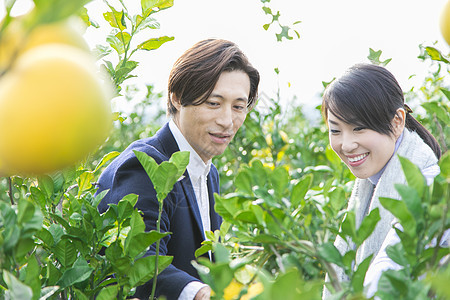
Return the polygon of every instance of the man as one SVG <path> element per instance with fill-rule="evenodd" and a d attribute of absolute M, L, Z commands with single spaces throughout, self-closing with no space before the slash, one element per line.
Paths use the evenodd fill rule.
<path fill-rule="evenodd" d="M 173 233 L 161 241 L 160 254 L 174 256 L 172 264 L 158 276 L 156 294 L 166 296 L 168 300 L 177 299 L 209 299 L 211 289 L 200 281 L 196 270 L 190 262 L 196 258 L 194 254 L 205 238 L 204 231 L 218 229 L 221 222 L 220 216 L 214 211 L 214 193 L 219 193 L 219 179 L 217 170 L 211 162 L 214 156 L 222 154 L 244 121 L 247 113 L 256 102 L 259 79 L 259 73 L 248 61 L 246 57 L 234 43 L 225 40 L 209 39 L 199 42 L 185 52 L 175 63 L 170 73 L 168 87 L 168 114 L 172 119 L 166 124 L 152 137 L 134 142 L 109 165 L 100 177 L 98 194 L 103 190 L 110 189 L 98 207 L 101 212 L 106 211 L 110 203 L 117 203 L 126 195 L 132 193 L 139 195 L 137 208 L 143 212 L 146 230 L 155 230 L 158 216 L 158 203 L 155 191 L 151 182 L 135 156 L 133 150 L 145 152 L 159 163 L 168 159 L 176 151 L 190 151 L 190 160 L 183 178 L 176 183 L 172 191 L 164 201 L 164 208 L 161 220 L 161 231 Z M 135 296 L 141 299 L 149 299 L 152 281 L 137 288 Z M 149 254 L 155 254 L 155 245 L 152 245 Z"/>

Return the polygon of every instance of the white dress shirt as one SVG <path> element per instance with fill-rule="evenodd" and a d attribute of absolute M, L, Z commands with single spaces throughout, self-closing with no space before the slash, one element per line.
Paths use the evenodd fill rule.
<path fill-rule="evenodd" d="M 173 120 L 169 120 L 169 127 L 179 147 L 180 151 L 188 151 L 190 154 L 190 159 L 187 167 L 187 171 L 189 175 L 197 201 L 198 207 L 200 212 L 203 229 L 203 231 L 210 231 L 211 229 L 209 211 L 210 213 L 209 198 L 207 184 L 207 176 L 211 167 L 211 159 L 206 164 L 187 141 Z M 193 281 L 184 287 L 178 299 L 179 300 L 192 300 L 200 289 L 208 285 L 198 281 Z"/>

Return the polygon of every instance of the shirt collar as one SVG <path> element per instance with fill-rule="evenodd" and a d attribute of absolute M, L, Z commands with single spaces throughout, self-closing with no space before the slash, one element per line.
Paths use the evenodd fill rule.
<path fill-rule="evenodd" d="M 199 180 L 202 175 L 207 176 L 210 170 L 211 166 L 211 159 L 206 164 L 188 142 L 179 129 L 175 123 L 172 118 L 169 122 L 169 127 L 179 147 L 180 151 L 187 151 L 190 153 L 189 162 L 187 168 L 190 178 L 195 182 Z"/>
<path fill-rule="evenodd" d="M 400 136 L 397 140 L 395 146 L 395 148 L 393 154 L 384 167 L 376 174 L 370 177 L 369 176 L 369 180 L 372 184 L 376 185 L 378 182 L 386 167 L 392 157 L 394 156 L 398 149 L 403 137 L 403 131 Z"/>

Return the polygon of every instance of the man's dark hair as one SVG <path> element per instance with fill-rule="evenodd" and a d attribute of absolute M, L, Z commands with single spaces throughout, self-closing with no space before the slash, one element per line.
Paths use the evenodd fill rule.
<path fill-rule="evenodd" d="M 249 62 L 244 53 L 232 42 L 220 39 L 207 39 L 199 42 L 183 53 L 183 54 L 175 63 L 169 75 L 168 88 L 168 92 L 167 111 L 169 115 L 175 115 L 177 110 L 172 103 L 172 96 L 175 95 L 180 102 L 182 106 L 193 105 L 199 105 L 205 102 L 212 92 L 220 76 L 223 72 L 236 71 L 243 71 L 249 76 L 250 82 L 250 91 L 248 97 L 247 107 L 251 109 L 257 100 L 258 86 L 260 78 L 259 73 Z"/>

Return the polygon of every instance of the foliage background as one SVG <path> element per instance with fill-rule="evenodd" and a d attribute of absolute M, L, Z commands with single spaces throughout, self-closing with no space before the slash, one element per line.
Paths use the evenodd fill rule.
<path fill-rule="evenodd" d="M 330 244 L 337 233 L 354 178 L 328 146 L 326 126 L 320 118 L 313 122 L 305 114 L 302 106 L 292 98 L 286 99 L 280 89 L 273 97 L 262 95 L 256 108 L 250 112 L 243 126 L 226 152 L 213 160 L 221 175 L 222 197 L 218 197 L 216 209 L 223 215 L 226 221 L 220 232 L 208 233 L 209 240 L 199 252 L 214 249 L 218 258 L 215 265 L 201 260 L 197 265 L 200 271 L 209 268 L 203 279 L 214 288 L 217 298 L 229 299 L 250 297 L 262 292 L 258 299 L 290 298 L 300 296 L 319 300 L 327 264 L 337 262 Z M 127 109 L 115 111 L 116 120 L 108 140 L 80 164 L 58 173 L 34 178 L 14 177 L 0 179 L 1 218 L 0 261 L 3 272 L 0 295 L 38 299 L 57 297 L 65 299 L 111 299 L 126 297 L 138 283 L 144 282 L 152 276 L 152 272 L 128 277 L 129 267 L 150 269 L 153 261 L 140 265 L 132 263 L 142 252 L 130 252 L 130 243 L 145 236 L 138 213 L 132 209 L 136 199 L 131 196 L 123 201 L 114 212 L 100 216 L 95 208 L 99 200 L 93 197 L 96 179 L 108 162 L 134 140 L 152 135 L 165 121 L 164 104 L 166 98 L 151 85 L 144 87 L 123 83 L 134 76 L 140 62 L 131 60 L 132 51 L 157 51 L 163 43 L 151 44 L 147 50 L 131 44 L 128 52 L 123 50 L 128 46 L 114 39 L 133 27 L 133 18 L 126 20 L 126 5 L 122 2 L 122 7 L 109 6 L 103 17 L 108 22 L 111 33 L 95 50 L 101 64 L 108 70 Z M 449 118 L 448 65 L 447 48 L 420 45 L 418 60 L 428 65 L 429 73 L 421 85 L 405 92 L 407 103 L 411 104 L 416 116 L 438 139 L 444 152 L 449 148 Z M 448 224 L 448 195 L 441 191 L 442 196 L 437 203 L 443 210 L 444 223 Z M 448 295 L 448 289 L 439 285 L 450 277 L 447 270 L 434 284 L 439 295 Z M 380 59 L 381 53 L 368 48 L 368 61 L 379 64 L 386 63 L 386 58 Z M 359 282 L 345 288 L 350 297 L 362 298 Z M 275 27 L 291 39 L 286 28 L 299 25 L 274 22 L 267 27 Z M 404 295 L 391 294 L 399 299 L 417 287 L 415 276 L 410 284 L 403 287 Z M 261 1 L 262 13 L 273 16 L 269 1 Z M 96 22 L 83 9 L 81 14 L 86 22 L 95 27 Z M 161 236 L 148 236 L 142 251 Z M 156 20 L 151 20 L 145 29 L 151 32 L 158 27 Z M 159 1 L 160 5 L 171 7 L 172 1 Z M 102 246 L 111 250 L 100 256 Z M 298 288 L 294 294 L 286 286 Z M 170 42 L 171 37 L 163 37 L 163 42 Z M 169 262 L 163 258 L 161 268 Z M 141 1 L 144 7 L 152 1 Z M 118 274 L 114 280 L 110 274 Z M 234 226 L 228 221 L 235 219 Z M 273 71 L 278 76 L 279 70 Z"/>

